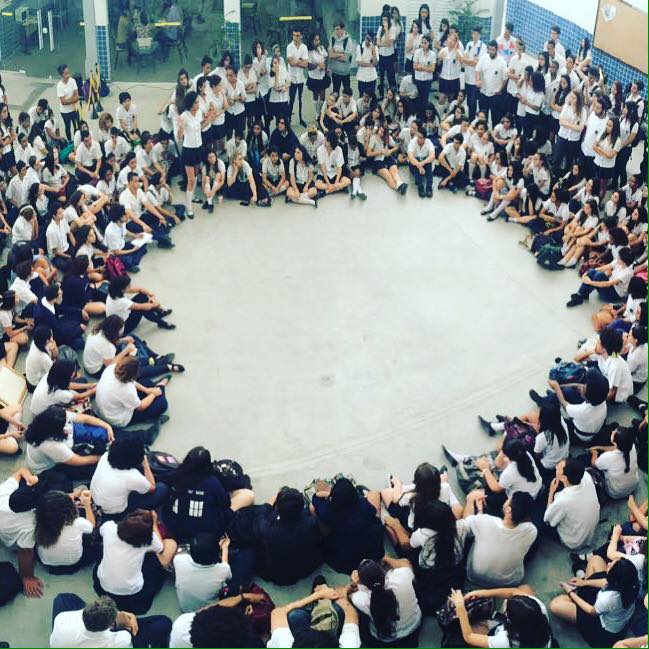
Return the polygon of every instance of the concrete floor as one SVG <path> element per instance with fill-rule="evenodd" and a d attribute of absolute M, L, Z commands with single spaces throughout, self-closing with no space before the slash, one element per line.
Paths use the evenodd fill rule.
<path fill-rule="evenodd" d="M 246 208 L 230 203 L 218 206 L 212 216 L 197 210 L 197 218 L 174 231 L 175 251 L 151 251 L 134 283 L 154 288 L 164 304 L 173 307 L 177 330 L 165 333 L 145 323 L 138 332 L 159 352 L 175 351 L 189 371 L 173 380 L 169 393 L 171 421 L 165 425 L 155 447 L 182 456 L 192 445 L 203 444 L 217 457 L 236 458 L 251 476 L 260 503 L 285 483 L 300 489 L 315 477 L 328 477 L 342 470 L 370 487 L 384 487 L 389 472 L 408 478 L 420 461 L 442 464 L 441 443 L 466 453 L 490 449 L 490 441 L 477 426 L 476 414 L 519 413 L 529 409 L 528 388 L 544 388 L 546 373 L 555 356 L 572 357 L 577 340 L 591 333 L 590 315 L 597 307 L 598 301 L 570 311 L 563 304 L 577 285 L 575 272 L 544 272 L 517 243 L 525 232 L 514 224 L 488 223 L 480 216 L 478 201 L 442 191 L 426 202 L 412 191 L 404 198 L 388 190 L 376 177 L 365 178 L 366 203 L 359 203 L 341 195 L 322 200 L 319 209 L 279 203 L 270 209 Z M 56 579 L 39 569 L 46 586 L 42 600 L 18 599 L 0 611 L 0 639 L 19 647 L 40 646 L 47 642 L 51 601 L 58 592 L 71 591 L 92 598 L 90 571 Z M 558 592 L 558 581 L 571 573 L 567 552 L 547 542 L 525 577 L 546 602 Z M 47 87 L 32 79 L 6 77 L 12 108 L 30 104 Z M 168 90 L 153 83 L 144 88 L 129 84 L 142 116 L 150 114 Z M 153 611 L 175 617 L 179 611 L 171 583 L 156 600 Z M 268 588 L 278 605 L 306 594 L 310 579 L 290 589 Z M 552 621 L 561 646 L 583 646 L 583 640 L 570 629 Z M 624 506 L 605 508 L 599 534 L 601 539 L 624 512 Z M 422 647 L 439 644 L 438 626 L 428 619 L 421 638 Z M 17 464 L 6 458 L 0 461 L 0 478 L 6 477 Z M 128 84 L 122 84 L 104 104 L 114 111 L 115 95 Z M 617 421 L 627 422 L 632 414 L 625 410 L 614 413 Z M 155 116 L 142 126 L 157 128 Z M 0 547 L 0 561 L 9 554 Z M 344 582 L 342 574 L 330 581 Z M 54 97 L 50 86 L 44 96 Z"/>

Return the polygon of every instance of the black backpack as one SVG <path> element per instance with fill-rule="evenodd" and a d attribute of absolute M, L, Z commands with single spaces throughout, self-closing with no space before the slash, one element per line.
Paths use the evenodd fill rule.
<path fill-rule="evenodd" d="M 4 606 L 13 600 L 22 590 L 22 581 L 15 567 L 9 562 L 0 562 L 0 606 Z"/>

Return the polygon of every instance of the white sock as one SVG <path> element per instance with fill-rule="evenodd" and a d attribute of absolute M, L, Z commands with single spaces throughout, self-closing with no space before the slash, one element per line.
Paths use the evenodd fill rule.
<path fill-rule="evenodd" d="M 494 421 L 495 422 L 490 422 L 492 427 L 495 431 L 502 432 L 505 430 L 505 424 L 504 422 Z"/>
<path fill-rule="evenodd" d="M 362 194 L 363 192 L 361 185 L 361 181 L 360 177 L 359 177 L 355 179 L 357 182 L 357 188 L 356 193 L 358 194 Z"/>
<path fill-rule="evenodd" d="M 360 188 L 359 190 L 360 184 L 360 178 L 356 177 L 352 178 L 352 194 L 355 194 L 360 193 Z"/>
<path fill-rule="evenodd" d="M 486 176 L 486 172 L 487 168 L 486 165 L 481 165 L 479 166 L 480 172 L 480 177 L 483 178 Z"/>
<path fill-rule="evenodd" d="M 300 194 L 298 201 L 299 204 L 310 205 L 315 205 L 315 201 L 307 196 L 306 194 Z"/>
<path fill-rule="evenodd" d="M 474 176 L 475 169 L 475 165 L 476 164 L 468 162 L 468 173 L 470 181 L 471 180 L 473 180 Z"/>
<path fill-rule="evenodd" d="M 207 200 L 208 205 L 212 205 L 213 203 L 213 197 L 209 197 Z"/>
<path fill-rule="evenodd" d="M 188 212 L 192 212 L 192 203 L 194 191 L 187 191 L 185 192 L 186 196 L 186 207 Z"/>
<path fill-rule="evenodd" d="M 495 201 L 494 200 L 493 194 L 492 194 L 488 203 L 485 209 L 489 210 L 493 210 Z"/>
<path fill-rule="evenodd" d="M 491 216 L 494 217 L 498 216 L 499 214 L 505 210 L 505 208 L 511 203 L 508 201 L 502 200 L 496 208 L 492 213 Z"/>

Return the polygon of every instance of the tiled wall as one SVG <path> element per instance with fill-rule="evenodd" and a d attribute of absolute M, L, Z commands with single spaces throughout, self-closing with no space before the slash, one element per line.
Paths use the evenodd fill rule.
<path fill-rule="evenodd" d="M 106 26 L 96 26 L 97 61 L 100 68 L 101 78 L 106 81 L 110 81 L 111 77 L 111 64 L 110 47 L 108 27 Z"/>
<path fill-rule="evenodd" d="M 378 31 L 381 20 L 381 16 L 378 15 L 374 16 L 361 16 L 361 21 L 359 39 L 360 43 L 368 31 L 375 35 Z M 397 64 L 397 72 L 402 71 L 404 67 L 405 39 L 407 33 L 406 29 L 407 17 L 401 16 L 402 32 L 396 44 Z"/>
<path fill-rule="evenodd" d="M 0 16 L 0 60 L 6 59 L 16 52 L 20 51 L 22 47 L 21 43 L 25 36 L 20 32 L 24 29 L 14 20 L 13 16 Z"/>
<path fill-rule="evenodd" d="M 576 52 L 582 38 L 588 37 L 592 44 L 593 36 L 582 28 L 556 14 L 545 9 L 527 0 L 508 0 L 506 10 L 506 20 L 514 23 L 514 33 L 522 38 L 525 42 L 527 52 L 533 55 L 542 49 L 549 36 L 551 26 L 558 25 L 561 29 L 561 41 L 565 48 Z M 645 96 L 648 76 L 606 53 L 593 47 L 593 60 L 595 64 L 602 66 L 606 73 L 609 82 L 619 79 L 625 87 L 634 79 L 642 79 L 645 84 Z M 646 48 L 646 43 L 638 45 Z"/>

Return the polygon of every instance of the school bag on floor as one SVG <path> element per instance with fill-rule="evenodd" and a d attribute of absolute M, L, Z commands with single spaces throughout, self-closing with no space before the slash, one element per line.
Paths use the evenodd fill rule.
<path fill-rule="evenodd" d="M 22 581 L 15 567 L 9 562 L 0 562 L 0 606 L 4 606 L 13 600 L 22 590 Z"/>
<path fill-rule="evenodd" d="M 549 370 L 549 379 L 556 381 L 561 385 L 574 383 L 581 384 L 585 382 L 587 370 L 585 366 L 574 362 L 557 359 L 555 365 Z"/>
<path fill-rule="evenodd" d="M 517 439 L 523 443 L 526 451 L 532 452 L 535 444 L 537 431 L 529 424 L 526 423 L 515 417 L 504 422 L 506 436 L 508 440 Z"/>
<path fill-rule="evenodd" d="M 493 183 L 491 178 L 478 178 L 475 183 L 475 196 L 480 199 L 485 200 L 489 200 L 492 192 L 493 187 Z"/>
<path fill-rule="evenodd" d="M 566 268 L 558 263 L 563 257 L 560 246 L 552 244 L 544 244 L 541 248 L 537 256 L 537 264 L 548 270 L 563 270 Z"/>
<path fill-rule="evenodd" d="M 157 482 L 158 481 L 167 482 L 174 474 L 180 465 L 179 460 L 173 455 L 166 452 L 149 450 L 147 454 L 147 458 L 152 472 Z"/>

